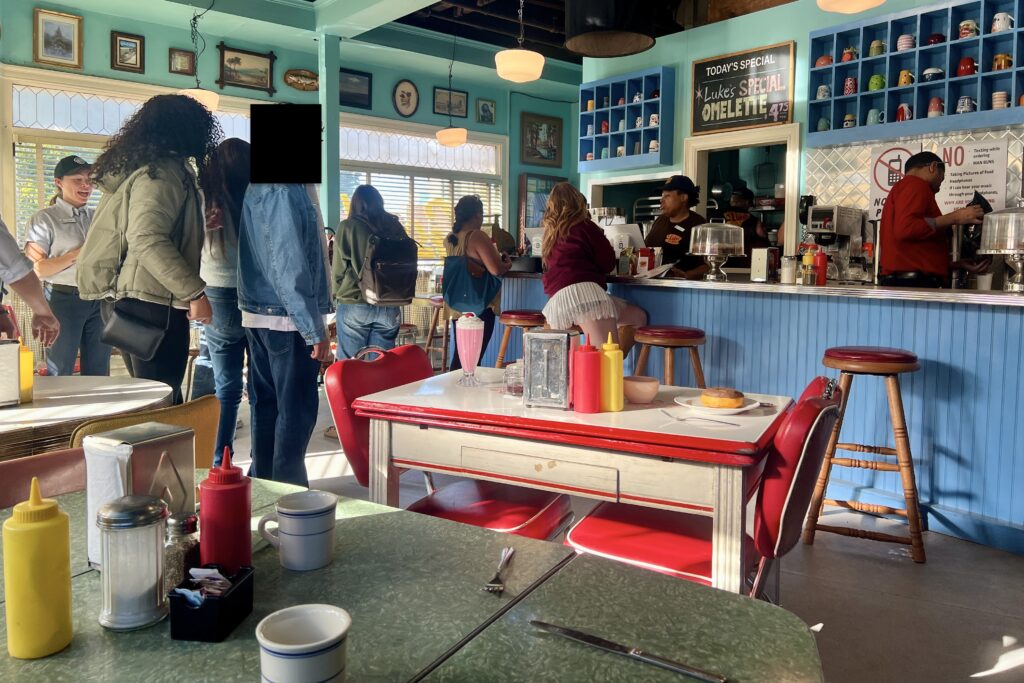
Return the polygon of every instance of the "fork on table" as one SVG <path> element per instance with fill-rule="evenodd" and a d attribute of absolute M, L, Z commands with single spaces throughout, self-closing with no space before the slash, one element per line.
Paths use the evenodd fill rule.
<path fill-rule="evenodd" d="M 514 547 L 506 547 L 502 549 L 498 566 L 494 576 L 481 590 L 492 593 L 501 594 L 505 589 L 505 585 L 501 576 L 502 572 L 506 569 L 515 552 Z"/>
<path fill-rule="evenodd" d="M 714 419 L 697 416 L 686 416 L 680 417 L 664 409 L 660 409 L 662 413 L 671 418 L 678 421 L 699 421 L 730 426 L 738 427 L 742 425 L 737 423 Z"/>

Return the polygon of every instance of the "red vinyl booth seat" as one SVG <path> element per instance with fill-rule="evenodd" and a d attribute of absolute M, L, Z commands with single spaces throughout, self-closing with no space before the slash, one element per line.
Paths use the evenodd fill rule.
<path fill-rule="evenodd" d="M 564 527 L 571 517 L 571 501 L 566 495 L 496 483 L 465 480 L 441 488 L 412 504 L 408 510 L 503 532 L 539 539 L 548 539 Z M 433 373 L 429 358 L 421 346 L 407 345 L 386 352 L 373 361 L 349 359 L 335 362 L 325 373 L 325 390 L 342 447 L 358 481 L 364 487 L 369 485 L 369 420 L 356 414 L 351 404 L 358 398 L 430 377 Z"/>

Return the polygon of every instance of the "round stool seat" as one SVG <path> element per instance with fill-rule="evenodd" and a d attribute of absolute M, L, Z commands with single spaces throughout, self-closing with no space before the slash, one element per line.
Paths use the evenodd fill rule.
<path fill-rule="evenodd" d="M 444 305 L 444 300 L 443 295 L 435 295 L 430 297 L 429 301 L 431 306 L 435 308 L 442 308 Z"/>
<path fill-rule="evenodd" d="M 402 323 L 398 326 L 400 331 L 409 330 L 417 330 L 417 325 L 410 323 Z"/>
<path fill-rule="evenodd" d="M 912 352 L 896 348 L 864 346 L 848 346 L 846 347 L 834 347 L 826 349 L 822 362 L 827 367 L 852 373 L 885 375 L 916 371 L 920 368 L 917 355 Z"/>
<path fill-rule="evenodd" d="M 541 311 L 533 310 L 508 310 L 501 313 L 498 321 L 507 326 L 528 327 L 543 326 L 545 323 L 545 317 Z"/>
<path fill-rule="evenodd" d="M 636 343 L 664 347 L 681 347 L 702 345 L 705 341 L 705 334 L 702 329 L 682 326 L 642 326 L 636 328 L 634 339 Z"/>

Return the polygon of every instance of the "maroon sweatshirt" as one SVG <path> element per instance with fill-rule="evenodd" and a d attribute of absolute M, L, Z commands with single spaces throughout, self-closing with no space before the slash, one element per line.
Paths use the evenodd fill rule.
<path fill-rule="evenodd" d="M 543 275 L 543 286 L 545 294 L 551 297 L 565 287 L 582 282 L 594 282 L 602 287 L 606 286 L 607 276 L 616 263 L 614 250 L 600 227 L 588 220 L 573 226 L 565 237 L 553 246 L 547 260 L 547 268 Z"/>

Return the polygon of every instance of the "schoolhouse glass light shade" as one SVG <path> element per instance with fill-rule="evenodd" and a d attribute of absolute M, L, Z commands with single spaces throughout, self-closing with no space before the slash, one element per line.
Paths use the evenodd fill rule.
<path fill-rule="evenodd" d="M 525 49 L 517 48 L 499 51 L 495 55 L 495 62 L 497 74 L 502 79 L 517 83 L 523 83 L 538 80 L 541 76 L 545 62 L 544 56 L 539 53 Z"/>
<path fill-rule="evenodd" d="M 865 11 L 883 5 L 886 0 L 817 0 L 817 5 L 819 9 L 828 12 L 847 14 L 853 14 Z"/>
<path fill-rule="evenodd" d="M 193 98 L 205 107 L 211 112 L 215 112 L 219 104 L 219 94 L 215 92 L 201 88 L 180 89 L 179 94 Z"/>
<path fill-rule="evenodd" d="M 455 127 L 450 126 L 445 128 L 441 129 L 436 132 L 436 140 L 442 145 L 448 147 L 457 147 L 466 143 L 468 135 L 467 128 Z"/>

